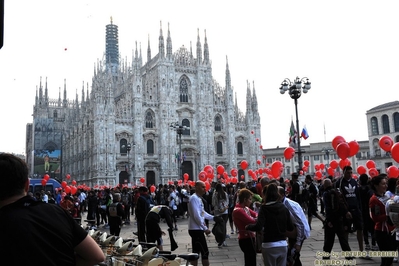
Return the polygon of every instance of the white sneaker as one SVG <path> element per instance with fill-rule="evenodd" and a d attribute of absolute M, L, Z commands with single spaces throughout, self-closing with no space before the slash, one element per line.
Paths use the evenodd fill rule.
<path fill-rule="evenodd" d="M 365 250 L 371 250 L 370 244 L 366 244 L 365 246 Z"/>
<path fill-rule="evenodd" d="M 393 261 L 395 263 L 399 262 L 398 261 L 398 258 L 394 258 Z"/>

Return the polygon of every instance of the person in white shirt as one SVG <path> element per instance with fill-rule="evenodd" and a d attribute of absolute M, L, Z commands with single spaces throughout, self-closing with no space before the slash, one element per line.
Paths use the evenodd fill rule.
<path fill-rule="evenodd" d="M 205 219 L 209 220 L 213 220 L 214 216 L 211 215 L 204 210 L 204 206 L 202 196 L 206 193 L 206 188 L 205 183 L 201 181 L 197 181 L 195 185 L 195 193 L 190 197 L 188 205 L 189 218 L 188 221 L 188 231 L 191 238 L 192 244 L 192 252 L 195 253 L 201 254 L 202 264 L 204 266 L 209 266 L 209 252 L 206 239 L 204 233 L 209 235 L 211 232 L 207 226 L 206 227 Z M 198 260 L 189 262 L 194 266 L 198 266 Z"/>
<path fill-rule="evenodd" d="M 291 219 L 297 230 L 297 235 L 296 239 L 289 238 L 289 254 L 290 254 L 288 259 L 294 259 L 294 266 L 301 266 L 300 255 L 300 251 L 304 240 L 310 236 L 310 228 L 306 218 L 306 216 L 300 204 L 292 200 L 285 197 L 285 191 L 283 187 L 279 186 L 278 188 L 281 199 L 280 199 L 282 203 L 286 206 L 289 211 L 291 215 Z"/>

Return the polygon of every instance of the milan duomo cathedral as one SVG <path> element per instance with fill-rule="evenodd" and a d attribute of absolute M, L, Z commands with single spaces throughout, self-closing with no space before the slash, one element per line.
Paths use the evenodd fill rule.
<path fill-rule="evenodd" d="M 186 172 L 191 180 L 198 180 L 198 173 L 207 165 L 223 165 L 229 176 L 231 168 L 237 168 L 240 176 L 246 174 L 240 167 L 240 162 L 245 159 L 249 164 L 248 168 L 256 168 L 256 162 L 262 155 L 260 118 L 254 84 L 246 83 L 246 112 L 239 111 L 236 94 L 234 100 L 228 61 L 226 64 L 224 87 L 213 79 L 210 55 L 206 34 L 203 38 L 203 43 L 198 32 L 194 56 L 191 46 L 189 50 L 183 46 L 173 51 L 169 25 L 165 42 L 161 24 L 158 46 L 155 56 L 149 40 L 145 64 L 140 48 L 135 48 L 131 63 L 120 61 L 118 37 L 118 26 L 113 24 L 112 20 L 106 27 L 106 46 L 104 58 L 95 65 L 91 86 L 83 84 L 81 94 L 73 99 L 67 97 L 65 80 L 57 98 L 49 98 L 51 88 L 47 88 L 47 77 L 36 89 L 35 103 L 33 109 L 33 123 L 27 124 L 27 160 L 31 170 L 31 175 L 38 178 L 47 172 L 52 177 L 64 180 L 67 174 L 78 183 L 90 186 L 101 185 L 113 186 L 119 183 L 131 185 L 138 184 L 144 179 L 146 185 L 165 183 L 181 179 Z"/>

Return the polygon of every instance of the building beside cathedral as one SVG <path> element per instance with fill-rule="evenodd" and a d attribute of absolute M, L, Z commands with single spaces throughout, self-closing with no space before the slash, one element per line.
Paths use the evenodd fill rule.
<path fill-rule="evenodd" d="M 95 185 L 115 185 L 119 183 L 140 183 L 139 179 L 144 178 L 147 185 L 165 183 L 171 180 L 180 180 L 186 172 L 191 180 L 197 180 L 198 173 L 207 165 L 223 165 L 228 173 L 233 167 L 240 169 L 240 162 L 245 159 L 254 169 L 257 160 L 262 157 L 260 118 L 254 84 L 247 83 L 246 108 L 245 114 L 238 108 L 237 99 L 232 87 L 229 67 L 227 59 L 224 86 L 220 85 L 213 77 L 210 56 L 210 49 L 205 35 L 202 43 L 199 32 L 195 49 L 195 57 L 192 48 L 181 47 L 173 51 L 169 26 L 165 40 L 161 24 L 157 51 L 154 56 L 149 40 L 145 63 L 142 56 L 141 47 L 136 46 L 131 62 L 124 62 L 119 55 L 118 28 L 112 21 L 106 28 L 106 47 L 104 59 L 96 64 L 91 85 L 83 84 L 81 94 L 73 99 L 67 97 L 66 80 L 59 90 L 58 98 L 50 98 L 49 94 L 54 93 L 53 89 L 47 87 L 47 80 L 40 79 L 33 109 L 33 123 L 27 125 L 26 152 L 31 175 L 39 177 L 46 173 L 63 180 L 68 173 L 78 184 Z M 239 169 L 239 176 L 246 173 Z"/>

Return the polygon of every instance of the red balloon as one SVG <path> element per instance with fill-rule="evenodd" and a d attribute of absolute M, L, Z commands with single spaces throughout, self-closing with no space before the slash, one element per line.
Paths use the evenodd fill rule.
<path fill-rule="evenodd" d="M 42 186 L 45 186 L 47 182 L 47 180 L 46 179 L 42 179 L 41 182 Z"/>
<path fill-rule="evenodd" d="M 205 182 L 207 179 L 207 173 L 205 171 L 201 171 L 199 174 L 199 176 L 198 176 L 200 181 L 201 181 Z"/>
<path fill-rule="evenodd" d="M 325 165 L 322 163 L 319 165 L 321 170 L 324 170 L 325 169 Z"/>
<path fill-rule="evenodd" d="M 350 153 L 350 148 L 349 144 L 345 142 L 341 142 L 336 146 L 336 150 L 337 154 L 341 159 L 345 159 L 349 157 Z"/>
<path fill-rule="evenodd" d="M 62 181 L 61 184 L 62 188 L 66 189 L 64 188 L 67 186 L 67 182 L 66 181 Z"/>
<path fill-rule="evenodd" d="M 256 142 L 259 142 L 259 138 L 256 138 Z"/>
<path fill-rule="evenodd" d="M 70 174 L 67 174 L 66 177 L 67 181 L 68 180 L 71 178 Z"/>
<path fill-rule="evenodd" d="M 330 163 L 330 167 L 333 169 L 336 169 L 338 166 L 338 162 L 336 160 L 332 160 Z"/>
<path fill-rule="evenodd" d="M 263 146 L 262 145 L 258 146 L 261 148 L 259 149 L 263 149 Z"/>
<path fill-rule="evenodd" d="M 258 171 L 260 175 L 261 174 L 263 173 L 263 169 L 261 168 L 260 167 Z"/>
<path fill-rule="evenodd" d="M 370 168 L 369 171 L 369 175 L 372 177 L 374 177 L 378 175 L 378 170 L 375 168 Z"/>
<path fill-rule="evenodd" d="M 244 161 L 241 161 L 240 165 L 243 170 L 247 169 L 248 165 L 248 162 L 246 160 L 242 160 Z"/>
<path fill-rule="evenodd" d="M 206 173 L 207 178 L 214 178 L 214 168 L 210 165 L 206 165 L 204 168 L 204 170 Z"/>
<path fill-rule="evenodd" d="M 255 131 L 251 130 L 251 134 L 254 134 L 254 132 Z"/>
<path fill-rule="evenodd" d="M 334 176 L 335 170 L 335 168 L 329 167 L 328 166 L 327 172 L 330 176 Z"/>
<path fill-rule="evenodd" d="M 185 181 L 187 181 L 189 179 L 189 175 L 186 173 L 185 172 L 183 176 Z"/>
<path fill-rule="evenodd" d="M 282 165 L 281 161 L 275 161 L 272 163 L 271 170 L 272 176 L 275 178 L 280 177 L 280 176 L 283 171 L 283 163 Z"/>
<path fill-rule="evenodd" d="M 359 175 L 366 174 L 367 170 L 366 167 L 365 167 L 361 165 L 357 167 L 357 172 Z"/>
<path fill-rule="evenodd" d="M 231 181 L 234 185 L 235 184 L 238 182 L 237 177 L 233 177 L 232 179 L 231 177 Z"/>
<path fill-rule="evenodd" d="M 222 165 L 218 165 L 217 168 L 217 173 L 221 175 L 221 173 L 222 175 L 225 170 L 224 166 Z"/>
<path fill-rule="evenodd" d="M 258 159 L 257 162 L 258 166 L 259 165 L 261 164 L 261 160 Z"/>
<path fill-rule="evenodd" d="M 144 183 L 145 182 L 145 178 L 143 177 L 141 177 L 140 180 L 141 183 Z"/>
<path fill-rule="evenodd" d="M 77 191 L 77 187 L 73 186 L 70 187 L 71 191 L 71 195 L 75 195 Z"/>
<path fill-rule="evenodd" d="M 238 172 L 236 168 L 232 168 L 230 174 L 231 172 L 231 176 L 236 177 L 238 174 Z"/>
<path fill-rule="evenodd" d="M 45 174 L 43 178 L 44 179 L 47 181 L 51 178 L 50 177 L 48 174 Z"/>
<path fill-rule="evenodd" d="M 315 170 L 318 171 L 320 170 L 320 167 L 317 163 L 315 166 Z"/>
<path fill-rule="evenodd" d="M 287 147 L 284 151 L 284 155 L 285 159 L 289 160 L 293 158 L 295 155 L 295 149 L 292 147 Z"/>
<path fill-rule="evenodd" d="M 399 175 L 399 171 L 398 167 L 397 167 L 393 165 L 392 165 L 390 166 L 389 166 L 386 170 L 388 177 L 393 178 L 397 178 Z"/>
<path fill-rule="evenodd" d="M 207 181 L 203 182 L 205 183 L 206 191 L 209 191 L 210 187 L 211 187 L 210 183 Z"/>
<path fill-rule="evenodd" d="M 153 184 L 150 188 L 150 192 L 153 193 L 155 192 L 156 188 Z"/>
<path fill-rule="evenodd" d="M 350 166 L 351 164 L 350 160 L 346 158 L 347 159 L 344 159 L 340 160 L 339 165 L 342 170 L 345 166 Z"/>
<path fill-rule="evenodd" d="M 390 152 L 392 147 L 394 143 L 393 139 L 389 136 L 385 136 L 387 135 L 383 136 L 379 139 L 379 145 L 381 148 L 382 149 L 387 152 Z"/>
<path fill-rule="evenodd" d="M 306 167 L 309 167 L 310 163 L 307 159 L 306 161 L 305 159 L 304 164 Z"/>
<path fill-rule="evenodd" d="M 322 173 L 320 171 L 316 171 L 315 174 L 318 178 L 321 178 L 322 177 Z"/>
<path fill-rule="evenodd" d="M 348 144 L 350 149 L 349 156 L 349 157 L 353 156 L 357 154 L 359 150 L 359 144 L 355 141 L 350 141 Z"/>
<path fill-rule="evenodd" d="M 246 178 L 244 177 L 246 176 L 242 175 L 240 176 L 241 180 L 244 180 Z"/>
<path fill-rule="evenodd" d="M 300 170 L 299 174 L 300 172 L 300 175 L 303 175 L 303 170 Z"/>
<path fill-rule="evenodd" d="M 64 189 L 66 193 L 70 193 L 71 191 L 71 187 L 70 186 L 66 186 Z"/>
<path fill-rule="evenodd" d="M 338 145 L 339 144 L 343 142 L 347 142 L 345 140 L 342 136 L 336 136 L 332 141 L 332 146 L 334 149 L 335 151 Z"/>
<path fill-rule="evenodd" d="M 391 155 L 394 160 L 398 163 L 399 163 L 399 142 L 398 142 L 394 144 L 393 145 L 391 149 Z"/>
<path fill-rule="evenodd" d="M 366 165 L 368 169 L 375 168 L 376 166 L 374 161 L 372 160 L 368 160 L 366 163 Z"/>
<path fill-rule="evenodd" d="M 77 184 L 76 180 L 72 180 L 71 182 L 74 186 L 75 185 Z"/>

